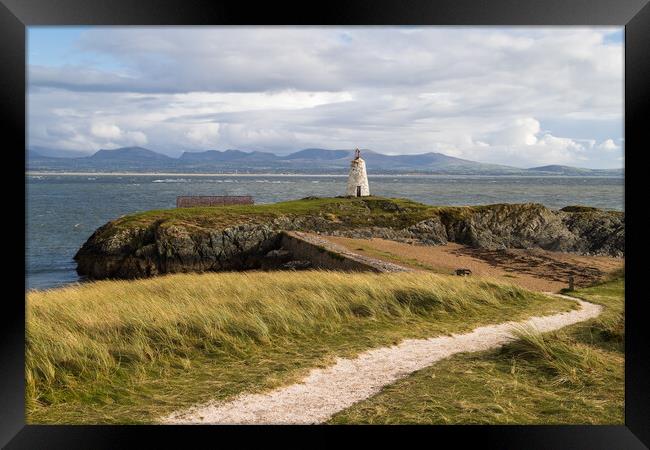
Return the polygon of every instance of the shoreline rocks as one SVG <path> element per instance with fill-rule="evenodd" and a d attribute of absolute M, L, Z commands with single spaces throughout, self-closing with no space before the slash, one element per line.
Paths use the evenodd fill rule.
<path fill-rule="evenodd" d="M 116 278 L 141 278 L 167 273 L 257 269 L 263 267 L 265 256 L 280 247 L 281 231 L 301 231 L 357 238 L 380 238 L 426 245 L 442 245 L 451 242 L 492 250 L 511 248 L 533 248 L 590 255 L 624 256 L 624 213 L 587 208 L 571 207 L 564 210 L 551 210 L 539 204 L 505 204 L 471 207 L 431 208 L 424 220 L 405 221 L 407 213 L 402 206 L 385 199 L 381 205 L 381 226 L 369 225 L 376 221 L 371 209 L 356 208 L 354 217 L 338 216 L 331 209 L 303 214 L 289 213 L 261 219 L 257 222 L 247 220 L 227 226 L 202 226 L 188 221 L 159 219 L 144 225 L 117 226 L 117 221 L 110 222 L 96 230 L 75 256 L 78 273 L 91 279 Z M 334 199 L 342 203 L 337 207 L 344 211 L 354 199 Z"/>

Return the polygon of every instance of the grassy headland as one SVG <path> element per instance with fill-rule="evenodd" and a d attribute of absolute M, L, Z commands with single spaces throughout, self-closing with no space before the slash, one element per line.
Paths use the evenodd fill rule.
<path fill-rule="evenodd" d="M 357 225 L 394 226 L 411 224 L 430 217 L 431 212 L 441 209 L 405 199 L 389 199 L 380 197 L 346 198 L 308 198 L 269 204 L 247 205 L 235 205 L 216 208 L 212 207 L 201 207 L 154 210 L 128 215 L 116 220 L 112 223 L 118 227 L 148 226 L 159 221 L 174 221 L 197 226 L 222 227 L 244 223 L 263 223 L 277 217 L 286 216 L 301 216 L 316 215 L 324 216 L 333 221 L 339 221 L 352 226 Z"/>
<path fill-rule="evenodd" d="M 333 198 L 309 198 L 266 205 L 244 205 L 221 207 L 182 208 L 141 212 L 118 218 L 97 229 L 74 256 L 78 273 L 92 279 L 132 279 L 171 273 L 256 269 L 261 267 L 261 261 L 270 250 L 277 249 L 282 231 L 300 231 L 361 238 L 376 237 L 398 241 L 437 245 L 451 242 L 477 248 L 493 250 L 508 248 L 535 249 L 621 257 L 624 251 L 624 213 L 598 211 L 576 212 L 552 211 L 540 204 L 503 204 L 456 207 L 434 207 L 409 200 L 374 197 L 353 198 L 337 197 Z"/>
<path fill-rule="evenodd" d="M 329 365 L 335 356 L 349 357 L 367 349 L 396 343 L 405 338 L 417 338 L 467 331 L 479 325 L 514 320 L 575 308 L 575 303 L 488 281 L 422 273 L 400 274 L 356 274 L 312 271 L 307 272 L 183 274 L 132 281 L 103 281 L 27 294 L 26 390 L 28 423 L 149 423 L 172 411 L 210 400 L 230 398 L 239 393 L 262 390 L 297 381 L 312 367 Z"/>
<path fill-rule="evenodd" d="M 545 208 L 538 204 L 500 204 L 465 206 L 432 206 L 407 199 L 370 196 L 361 198 L 349 197 L 337 197 L 325 198 L 313 197 L 270 204 L 238 205 L 219 207 L 200 207 L 153 210 L 126 215 L 111 222 L 111 230 L 120 229 L 145 228 L 162 223 L 169 226 L 177 224 L 201 228 L 224 228 L 229 226 L 245 224 L 261 224 L 280 217 L 320 217 L 336 225 L 340 229 L 364 227 L 385 227 L 399 229 L 407 227 L 427 219 L 438 217 L 445 223 L 468 218 L 474 213 L 487 212 L 496 212 L 498 220 L 507 220 L 525 214 L 534 215 Z M 623 214 L 618 212 L 609 212 L 615 215 Z"/>
<path fill-rule="evenodd" d="M 414 374 L 386 388 L 374 397 L 359 403 L 333 417 L 330 423 L 382 423 L 463 424 L 624 424 L 624 277 L 620 274 L 607 281 L 569 294 L 604 306 L 604 310 L 598 318 L 551 333 L 540 334 L 530 330 L 521 330 L 520 339 L 496 351 L 455 356 Z"/>

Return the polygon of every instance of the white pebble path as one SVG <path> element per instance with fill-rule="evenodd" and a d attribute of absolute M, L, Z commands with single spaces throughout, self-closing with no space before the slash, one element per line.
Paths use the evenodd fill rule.
<path fill-rule="evenodd" d="M 582 309 L 545 316 L 534 317 L 521 322 L 506 322 L 501 324 L 478 327 L 469 333 L 425 339 L 408 339 L 395 346 L 378 348 L 366 351 L 351 359 L 338 359 L 331 367 L 314 369 L 301 382 L 259 394 L 243 394 L 227 402 L 214 402 L 173 413 L 161 421 L 167 424 L 316 424 L 325 422 L 336 413 L 372 396 L 388 385 L 414 372 L 427 367 L 440 360 L 459 353 L 483 351 L 500 347 L 514 339 L 513 330 L 519 327 L 531 327 L 541 332 L 548 332 L 597 317 L 603 311 L 601 306 L 558 294 L 553 294 L 576 301 Z"/>

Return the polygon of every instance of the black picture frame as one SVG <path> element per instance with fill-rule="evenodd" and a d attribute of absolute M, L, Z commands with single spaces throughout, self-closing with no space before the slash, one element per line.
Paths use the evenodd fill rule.
<path fill-rule="evenodd" d="M 25 424 L 24 389 L 25 309 L 19 298 L 24 297 L 24 248 L 17 237 L 25 235 L 25 220 L 4 220 L 16 255 L 4 259 L 9 269 L 17 271 L 13 277 L 7 269 L 3 272 L 5 284 L 14 287 L 3 301 L 0 377 L 1 383 L 0 444 L 9 448 L 116 448 L 138 446 L 136 439 L 146 436 L 148 448 L 158 441 L 167 447 L 181 442 L 188 448 L 188 439 L 207 438 L 215 445 L 223 444 L 223 433 L 238 433 L 239 445 L 247 445 L 257 434 L 286 442 L 287 433 L 297 432 L 327 439 L 333 434 L 345 439 L 352 432 L 383 439 L 394 436 L 424 439 L 432 445 L 452 438 L 455 446 L 473 442 L 485 448 L 551 448 L 622 449 L 645 448 L 650 444 L 650 392 L 647 381 L 650 375 L 647 317 L 643 313 L 644 296 L 642 266 L 643 239 L 636 238 L 643 228 L 640 209 L 630 201 L 643 179 L 643 153 L 648 151 L 645 119 L 650 111 L 650 6 L 647 0 L 470 0 L 334 1 L 312 4 L 305 2 L 300 4 L 269 2 L 182 0 L 165 1 L 143 0 L 0 0 L 0 110 L 5 150 L 2 156 L 12 168 L 5 173 L 6 201 L 13 217 L 24 211 L 25 203 L 15 191 L 25 183 L 25 161 L 16 148 L 25 148 L 26 27 L 36 25 L 299 25 L 612 25 L 625 26 L 625 162 L 626 263 L 625 426 L 477 426 L 359 427 L 355 426 L 275 427 L 84 426 L 42 426 Z"/>

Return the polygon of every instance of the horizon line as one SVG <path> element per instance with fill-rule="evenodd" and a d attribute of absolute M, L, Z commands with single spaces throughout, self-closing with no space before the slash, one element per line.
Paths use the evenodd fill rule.
<path fill-rule="evenodd" d="M 275 153 L 271 151 L 257 150 L 245 150 L 233 148 L 222 150 L 213 149 L 195 150 L 184 150 L 177 156 L 172 156 L 150 148 L 136 145 L 137 146 L 130 146 L 118 147 L 110 149 L 101 148 L 91 153 L 86 154 L 83 156 L 69 156 L 71 157 L 41 155 L 50 158 L 71 159 L 88 157 L 92 156 L 101 151 L 112 151 L 137 148 L 150 151 L 157 154 L 173 159 L 180 159 L 184 153 L 203 153 L 213 151 L 213 152 L 224 153 L 230 151 L 236 151 L 249 154 L 256 153 L 264 153 L 276 156 L 290 156 L 296 153 L 306 150 L 347 151 L 354 152 L 354 149 L 345 149 L 343 148 L 335 149 L 319 147 L 307 147 L 284 154 Z M 556 163 L 543 164 L 530 167 L 522 167 L 509 165 L 501 163 L 488 163 L 461 158 L 444 153 L 435 151 L 430 151 L 422 153 L 404 154 L 397 154 L 383 153 L 367 148 L 359 150 L 386 156 L 420 156 L 430 154 L 437 154 L 460 160 L 482 164 L 501 166 L 525 170 L 541 167 L 555 166 L 568 167 L 577 169 L 598 170 L 624 170 L 626 166 L 605 168 L 593 168 L 574 166 Z M 37 152 L 40 147 L 47 150 L 57 150 L 65 152 L 85 153 L 80 150 L 70 150 L 58 149 L 51 147 L 45 147 L 36 146 L 29 148 L 25 148 L 26 152 Z"/>

